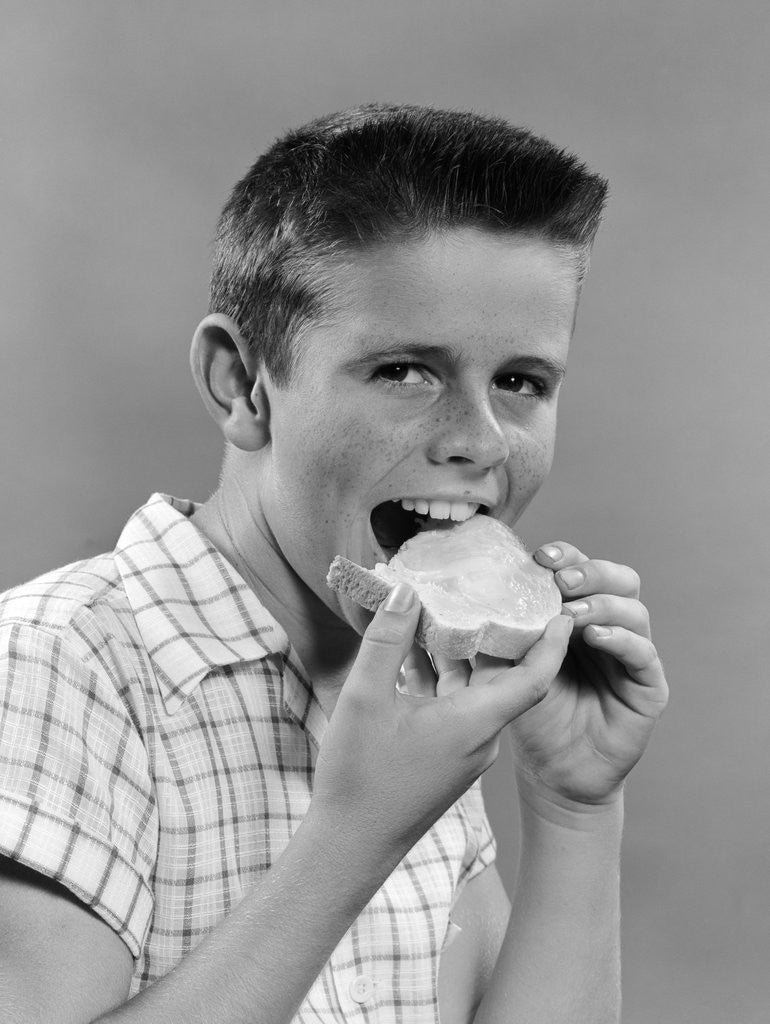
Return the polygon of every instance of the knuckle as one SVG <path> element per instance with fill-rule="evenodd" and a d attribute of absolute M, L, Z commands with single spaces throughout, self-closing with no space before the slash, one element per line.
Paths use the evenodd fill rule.
<path fill-rule="evenodd" d="M 638 599 L 631 599 L 632 614 L 633 616 L 632 620 L 647 637 L 649 640 L 650 616 L 647 607 Z"/>
<path fill-rule="evenodd" d="M 627 585 L 631 593 L 635 596 L 639 594 L 641 587 L 641 579 L 639 573 L 631 567 L 624 567 L 627 579 Z"/>
<path fill-rule="evenodd" d="M 531 678 L 529 688 L 529 693 L 532 698 L 533 706 L 541 702 L 547 694 L 550 688 L 551 678 L 547 674 L 538 673 Z"/>
<path fill-rule="evenodd" d="M 591 573 L 591 580 L 597 587 L 608 588 L 607 592 L 623 597 L 638 598 L 641 586 L 641 580 L 637 571 L 629 566 L 605 560 L 593 560 L 590 567 Z"/>
<path fill-rule="evenodd" d="M 395 627 L 379 622 L 370 626 L 366 632 L 366 642 L 371 647 L 387 647 L 400 646 L 404 640 L 404 632 Z"/>
<path fill-rule="evenodd" d="M 641 638 L 641 642 L 635 653 L 636 656 L 628 663 L 637 671 L 646 671 L 655 667 L 660 660 L 656 649 L 653 643 L 649 639 Z"/>

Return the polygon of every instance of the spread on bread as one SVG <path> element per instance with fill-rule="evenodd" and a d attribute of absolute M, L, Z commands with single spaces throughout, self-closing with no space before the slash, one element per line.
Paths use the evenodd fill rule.
<path fill-rule="evenodd" d="M 396 583 L 404 581 L 415 589 L 423 606 L 417 633 L 417 642 L 430 651 L 459 659 L 474 657 L 478 652 L 518 660 L 542 633 L 548 621 L 561 610 L 561 596 L 550 571 L 539 565 L 512 531 L 502 523 L 486 515 L 474 515 L 445 529 L 425 529 L 401 545 L 391 559 L 368 570 L 339 555 L 333 561 L 326 579 L 330 587 L 373 612 Z"/>

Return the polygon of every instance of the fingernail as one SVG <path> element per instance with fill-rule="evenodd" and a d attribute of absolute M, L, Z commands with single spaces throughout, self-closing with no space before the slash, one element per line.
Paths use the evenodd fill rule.
<path fill-rule="evenodd" d="M 555 562 L 559 560 L 563 557 L 563 553 L 561 549 L 554 545 L 547 545 L 538 549 L 550 561 Z"/>
<path fill-rule="evenodd" d="M 403 613 L 407 611 L 412 607 L 414 600 L 414 590 L 405 583 L 399 583 L 389 593 L 382 606 L 385 611 Z"/>
<path fill-rule="evenodd" d="M 562 570 L 556 574 L 567 590 L 574 589 L 584 582 L 585 576 L 582 570 L 571 568 Z"/>
<path fill-rule="evenodd" d="M 606 639 L 612 635 L 612 629 L 604 626 L 593 625 L 591 627 L 592 635 L 597 639 Z"/>
<path fill-rule="evenodd" d="M 583 569 L 560 569 L 556 574 L 560 581 L 567 590 L 573 590 L 586 581 L 586 575 Z"/>
<path fill-rule="evenodd" d="M 590 609 L 590 604 L 586 601 L 577 601 L 563 605 L 563 612 L 566 614 L 575 618 L 588 613 Z"/>

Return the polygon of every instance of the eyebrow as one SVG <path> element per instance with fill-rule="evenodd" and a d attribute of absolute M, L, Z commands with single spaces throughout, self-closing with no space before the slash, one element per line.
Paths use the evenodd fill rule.
<path fill-rule="evenodd" d="M 351 367 L 363 363 L 374 363 L 414 356 L 424 359 L 439 359 L 454 367 L 462 360 L 459 352 L 452 347 L 412 341 L 394 343 L 363 351 L 360 356 L 349 364 Z M 516 370 L 522 372 L 540 372 L 560 382 L 566 375 L 566 366 L 562 361 L 535 355 L 512 355 L 505 363 L 515 365 Z"/>

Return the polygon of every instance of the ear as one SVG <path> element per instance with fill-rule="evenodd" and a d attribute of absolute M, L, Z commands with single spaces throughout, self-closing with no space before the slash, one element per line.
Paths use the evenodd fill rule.
<path fill-rule="evenodd" d="M 256 451 L 264 447 L 270 439 L 269 422 L 269 405 L 264 385 L 264 369 L 257 361 L 233 320 L 223 314 L 209 314 L 199 325 L 194 335 L 191 348 L 191 368 L 196 385 L 210 414 L 219 425 L 227 441 L 243 451 Z"/>

